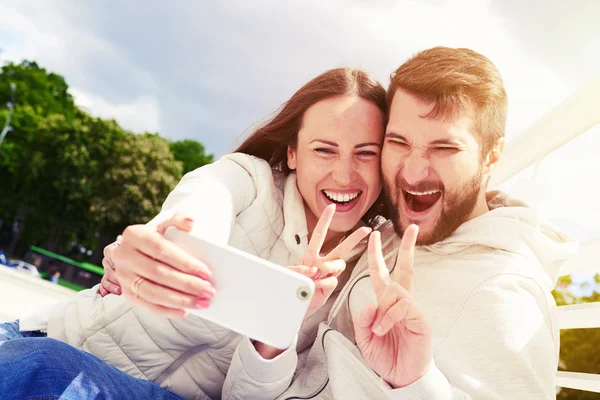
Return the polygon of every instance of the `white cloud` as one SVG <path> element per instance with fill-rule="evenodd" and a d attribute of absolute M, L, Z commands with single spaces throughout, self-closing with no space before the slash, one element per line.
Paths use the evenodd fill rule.
<path fill-rule="evenodd" d="M 116 104 L 112 103 L 103 97 L 87 93 L 77 88 L 70 88 L 70 92 L 73 96 L 77 105 L 93 115 L 104 118 L 117 120 L 124 128 L 138 133 L 143 132 L 160 132 L 160 126 L 159 119 L 160 114 L 158 102 L 156 98 L 146 96 L 135 99 L 133 102 Z"/>
<path fill-rule="evenodd" d="M 600 47 L 600 28 L 596 16 L 600 3 L 587 0 L 514 2 L 467 0 L 394 1 L 390 0 L 290 0 L 285 2 L 276 0 L 200 2 L 178 2 L 176 7 L 155 1 L 116 1 L 76 3 L 58 0 L 50 3 L 30 0 L 11 2 L 0 0 L 0 37 L 5 59 L 31 58 L 66 77 L 78 102 L 96 115 L 115 118 L 124 126 L 135 131 L 160 130 L 163 135 L 175 138 L 189 137 L 202 141 L 212 153 L 223 154 L 248 126 L 272 112 L 308 79 L 326 69 L 346 65 L 363 67 L 375 73 L 386 86 L 390 72 L 415 52 L 433 46 L 469 47 L 489 57 L 502 72 L 509 98 L 508 140 L 524 131 L 600 70 L 600 61 L 595 50 Z M 597 133 L 592 139 L 586 134 L 569 148 L 560 151 L 545 161 L 538 177 L 552 187 L 551 204 L 546 210 L 558 218 L 569 218 L 589 225 L 599 193 L 589 179 L 600 174 L 590 149 L 599 147 Z M 567 207 L 575 198 L 577 207 Z M 572 195 L 584 191 L 584 197 Z"/>

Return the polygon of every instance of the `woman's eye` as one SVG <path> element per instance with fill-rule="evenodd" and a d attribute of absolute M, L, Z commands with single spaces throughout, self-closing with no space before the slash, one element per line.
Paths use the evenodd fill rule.
<path fill-rule="evenodd" d="M 334 154 L 334 151 L 330 149 L 326 148 L 318 148 L 314 150 L 318 153 L 325 154 Z"/>
<path fill-rule="evenodd" d="M 357 154 L 360 156 L 369 157 L 373 157 L 378 155 L 378 153 L 373 151 L 362 151 Z"/>

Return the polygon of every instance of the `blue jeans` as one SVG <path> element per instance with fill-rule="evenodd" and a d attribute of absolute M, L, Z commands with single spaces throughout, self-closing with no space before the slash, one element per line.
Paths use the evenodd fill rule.
<path fill-rule="evenodd" d="M 47 335 L 39 331 L 33 331 L 19 332 L 19 321 L 17 320 L 14 322 L 10 322 L 0 323 L 0 342 L 19 338 L 34 337 L 44 337 Z"/>
<path fill-rule="evenodd" d="M 57 340 L 43 337 L 24 337 L 6 326 L 12 324 L 0 324 L 0 340 L 3 336 L 5 340 L 0 342 L 0 398 L 20 400 L 79 400 L 156 399 L 182 400 L 178 396 L 149 381 L 135 378 L 107 364 L 96 357 Z"/>

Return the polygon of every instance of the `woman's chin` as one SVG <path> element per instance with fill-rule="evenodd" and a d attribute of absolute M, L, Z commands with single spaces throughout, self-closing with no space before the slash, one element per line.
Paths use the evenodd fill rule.
<path fill-rule="evenodd" d="M 345 233 L 354 229 L 359 222 L 361 218 L 351 218 L 345 217 L 339 218 L 335 217 L 330 226 L 329 230 L 334 232 Z"/>

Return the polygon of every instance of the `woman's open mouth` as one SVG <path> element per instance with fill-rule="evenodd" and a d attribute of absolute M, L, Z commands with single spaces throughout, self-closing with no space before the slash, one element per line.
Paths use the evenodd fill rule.
<path fill-rule="evenodd" d="M 424 213 L 430 209 L 438 202 L 442 195 L 442 190 L 435 190 L 424 192 L 409 191 L 403 189 L 402 192 L 408 209 L 416 213 Z"/>
<path fill-rule="evenodd" d="M 351 210 L 358 202 L 363 192 L 359 190 L 353 191 L 347 191 L 341 192 L 330 190 L 321 190 L 322 193 L 327 203 L 329 204 L 333 203 L 336 204 L 336 211 L 343 212 Z"/>

